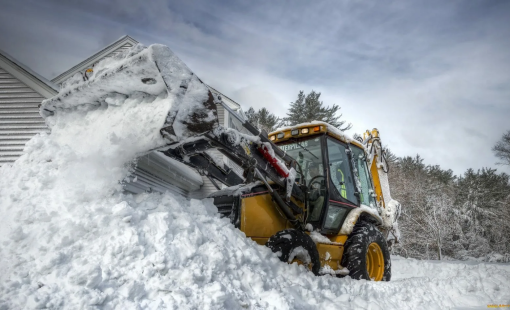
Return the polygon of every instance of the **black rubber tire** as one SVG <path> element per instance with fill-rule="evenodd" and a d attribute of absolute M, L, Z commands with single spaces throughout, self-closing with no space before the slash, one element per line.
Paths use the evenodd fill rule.
<path fill-rule="evenodd" d="M 279 259 L 283 262 L 288 262 L 290 255 L 295 248 L 301 247 L 308 252 L 312 265 L 311 270 L 315 275 L 319 275 L 319 271 L 321 266 L 319 255 L 316 245 L 309 235 L 302 231 L 294 229 L 286 229 L 275 234 L 267 241 L 266 246 L 270 248 L 275 253 L 280 252 Z"/>
<path fill-rule="evenodd" d="M 360 279 L 371 280 L 366 265 L 366 257 L 369 245 L 374 242 L 378 244 L 382 251 L 384 262 L 384 271 L 382 281 L 390 281 L 391 277 L 391 259 L 387 244 L 383 235 L 373 224 L 359 219 L 348 238 L 345 245 L 341 264 L 349 270 L 349 276 L 354 279 Z"/>

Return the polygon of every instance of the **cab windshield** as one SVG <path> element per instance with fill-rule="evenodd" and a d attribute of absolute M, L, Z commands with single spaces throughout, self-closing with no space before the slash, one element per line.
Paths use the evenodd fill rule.
<path fill-rule="evenodd" d="M 296 182 L 306 184 L 309 191 L 307 198 L 308 202 L 309 210 L 306 222 L 318 225 L 322 215 L 325 203 L 326 186 L 324 174 L 325 171 L 323 162 L 322 143 L 322 136 L 318 136 L 307 140 L 294 140 L 287 144 L 278 146 L 285 152 L 296 160 L 298 164 L 297 170 L 301 175 L 296 176 Z"/>
<path fill-rule="evenodd" d="M 298 165 L 301 169 L 297 168 L 298 173 L 303 173 L 307 185 L 314 179 L 319 179 L 319 176 L 324 176 L 324 170 L 322 156 L 321 137 L 316 137 L 306 140 L 293 140 L 289 143 L 284 145 L 278 145 L 281 150 L 282 150 L 297 161 Z"/>

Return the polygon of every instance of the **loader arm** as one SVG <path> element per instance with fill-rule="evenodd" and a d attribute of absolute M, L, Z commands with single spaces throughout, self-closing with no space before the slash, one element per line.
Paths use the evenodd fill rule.
<path fill-rule="evenodd" d="M 290 201 L 291 197 L 300 202 L 306 201 L 304 191 L 294 181 L 296 173 L 294 169 L 296 162 L 282 151 L 262 133 L 223 103 L 220 97 L 215 98 L 209 89 L 168 47 L 161 45 L 152 45 L 147 48 L 139 44 L 131 49 L 100 62 L 94 67 L 93 72 L 87 80 L 83 80 L 81 76 L 72 78 L 63 84 L 59 94 L 42 102 L 39 113 L 46 119 L 50 119 L 57 113 L 80 113 L 97 109 L 113 109 L 117 106 L 138 100 L 142 105 L 145 100 L 156 98 L 168 108 L 166 115 L 161 115 L 160 133 L 163 141 L 156 151 L 198 170 L 202 175 L 206 175 L 218 186 L 215 180 L 229 186 L 259 180 L 265 184 L 281 212 L 296 227 L 304 228 L 303 210 Z M 244 134 L 236 130 L 219 125 L 216 105 L 222 105 L 240 120 L 243 126 L 251 135 Z M 226 165 L 218 163 L 206 152 L 213 149 L 218 150 L 243 169 L 243 176 L 238 175 Z M 127 126 L 137 126 L 130 122 Z"/>
<path fill-rule="evenodd" d="M 276 152 L 270 152 L 276 145 L 269 141 L 264 142 L 264 135 L 252 136 L 243 134 L 233 129 L 225 129 L 220 126 L 215 130 L 204 134 L 199 140 L 195 140 L 170 147 L 162 152 L 167 156 L 186 164 L 196 169 L 226 185 L 231 186 L 245 183 L 251 183 L 256 180 L 262 181 L 268 189 L 281 212 L 292 223 L 297 227 L 302 228 L 304 224 L 303 215 L 303 210 L 290 201 L 290 196 L 300 202 L 305 202 L 305 194 L 302 188 L 294 182 L 295 170 L 290 166 L 295 165 L 295 161 L 287 155 L 283 156 L 287 162 L 275 156 Z M 215 149 L 222 153 L 244 170 L 245 181 L 227 166 L 221 167 L 210 158 L 206 151 L 211 149 Z M 269 180 L 274 186 L 269 185 Z M 279 189 L 274 191 L 275 186 Z"/>

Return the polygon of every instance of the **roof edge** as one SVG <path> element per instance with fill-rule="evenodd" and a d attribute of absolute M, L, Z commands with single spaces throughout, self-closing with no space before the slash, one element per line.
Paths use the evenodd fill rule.
<path fill-rule="evenodd" d="M 206 85 L 207 87 L 213 91 L 217 92 L 217 93 L 223 97 L 224 97 L 233 103 L 237 105 L 237 109 L 240 109 L 241 107 L 241 105 L 232 99 L 222 93 L 213 87 L 207 84 Z"/>
<path fill-rule="evenodd" d="M 77 71 L 87 68 L 89 66 L 97 60 L 102 58 L 119 47 L 128 42 L 134 45 L 140 43 L 129 35 L 125 35 L 100 50 L 59 75 L 52 79 L 51 82 L 58 84 L 62 83 L 62 82 L 68 78 Z"/>
<path fill-rule="evenodd" d="M 0 63 L 6 63 L 4 69 L 16 78 L 28 86 L 32 88 L 37 92 L 44 97 L 48 98 L 53 96 L 57 94 L 59 89 L 58 86 L 53 83 L 37 73 L 4 51 L 0 50 Z"/>

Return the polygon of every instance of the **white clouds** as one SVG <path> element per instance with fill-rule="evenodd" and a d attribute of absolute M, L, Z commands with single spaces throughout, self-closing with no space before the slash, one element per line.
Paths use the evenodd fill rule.
<path fill-rule="evenodd" d="M 254 85 L 241 88 L 235 91 L 232 95 L 233 97 L 237 98 L 238 101 L 243 103 L 246 109 L 251 106 L 256 110 L 263 108 L 271 108 L 271 111 L 280 115 L 286 114 L 285 106 L 281 105 L 281 101 L 272 93 L 265 88 Z"/>

